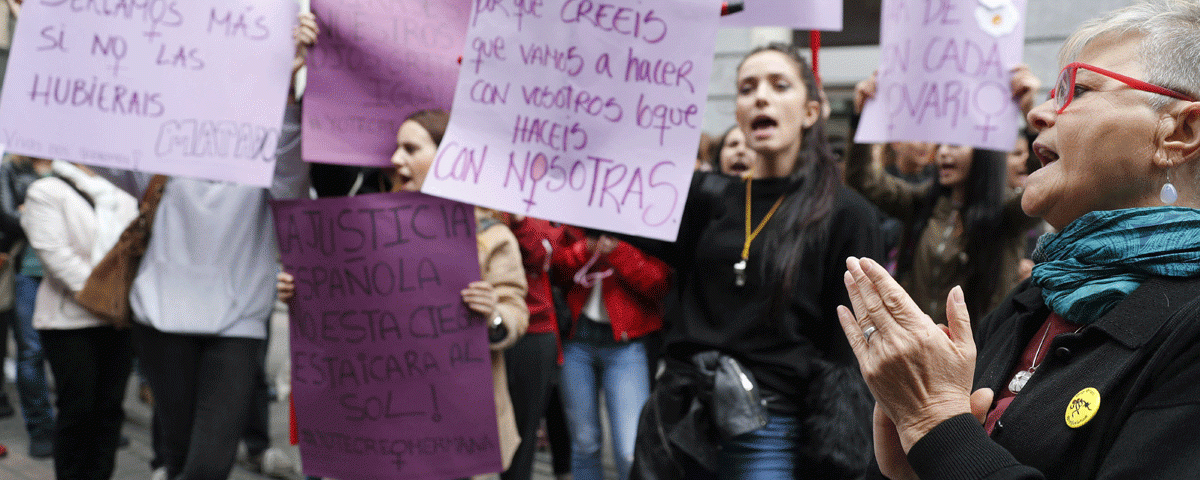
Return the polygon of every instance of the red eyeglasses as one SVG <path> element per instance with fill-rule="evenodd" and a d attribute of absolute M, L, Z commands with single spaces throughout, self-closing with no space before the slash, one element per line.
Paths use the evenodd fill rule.
<path fill-rule="evenodd" d="M 1179 92 L 1094 66 L 1080 62 L 1075 62 L 1067 65 L 1063 68 L 1058 77 L 1054 88 L 1050 93 L 1051 98 L 1056 100 L 1057 113 L 1061 114 L 1074 98 L 1077 70 L 1081 68 L 1109 77 L 1122 82 L 1134 89 L 1145 91 L 1187 101 L 1197 101 L 1190 96 Z"/>

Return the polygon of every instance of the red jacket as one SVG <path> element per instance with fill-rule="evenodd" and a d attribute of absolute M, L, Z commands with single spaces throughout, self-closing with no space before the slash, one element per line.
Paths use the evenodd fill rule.
<path fill-rule="evenodd" d="M 631 245 L 622 241 L 607 255 L 600 257 L 589 271 L 598 272 L 612 268 L 613 275 L 603 280 L 602 297 L 611 322 L 615 340 L 622 341 L 633 339 L 662 329 L 663 301 L 670 287 L 670 267 L 659 259 L 645 254 Z M 553 261 L 557 279 L 567 292 L 567 304 L 576 320 L 590 295 L 590 289 L 574 282 L 573 277 L 593 256 L 588 249 L 585 235 L 577 228 L 565 227 L 561 247 L 554 252 Z"/>
<path fill-rule="evenodd" d="M 551 250 L 558 247 L 563 228 L 553 226 L 548 221 L 531 218 L 526 218 L 519 222 L 508 222 L 518 242 L 528 283 L 528 291 L 526 301 L 530 312 L 528 333 L 558 333 L 550 282 Z"/>

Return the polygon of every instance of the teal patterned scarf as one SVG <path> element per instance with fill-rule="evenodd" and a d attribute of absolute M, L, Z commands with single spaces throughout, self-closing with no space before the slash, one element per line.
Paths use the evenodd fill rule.
<path fill-rule="evenodd" d="M 1042 294 L 1047 306 L 1073 324 L 1088 324 L 1104 315 L 1151 276 L 1184 278 L 1200 275 L 1200 210 L 1181 207 L 1150 207 L 1088 213 L 1075 220 L 1060 232 L 1043 234 L 1034 253 L 1033 283 L 1043 289 Z"/>

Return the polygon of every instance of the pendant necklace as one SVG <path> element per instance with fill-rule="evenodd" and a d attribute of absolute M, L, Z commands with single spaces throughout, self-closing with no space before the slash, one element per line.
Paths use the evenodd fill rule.
<path fill-rule="evenodd" d="M 735 276 L 735 286 L 742 287 L 746 284 L 746 278 L 747 262 L 751 243 L 759 234 L 781 204 L 784 196 L 780 196 L 765 216 L 755 228 L 751 231 L 751 190 L 752 178 L 748 175 L 745 177 L 746 183 L 745 216 L 745 236 L 741 259 L 733 265 Z"/>
<path fill-rule="evenodd" d="M 1040 365 L 1038 361 L 1038 356 L 1047 337 L 1050 330 L 1049 324 L 1046 329 L 1035 353 L 1032 365 L 1027 369 L 1017 372 L 1007 386 L 1014 394 L 1019 393 Z"/>

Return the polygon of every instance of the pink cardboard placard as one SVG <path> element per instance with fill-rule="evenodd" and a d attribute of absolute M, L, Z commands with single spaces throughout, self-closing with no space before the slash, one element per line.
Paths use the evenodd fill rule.
<path fill-rule="evenodd" d="M 12 152 L 37 157 L 62 159 L 91 165 L 270 186 L 295 47 L 291 32 L 299 9 L 295 2 L 259 0 L 219 0 L 104 2 L 45 0 L 25 2 L 17 25 L 0 101 L 0 140 Z"/>
<path fill-rule="evenodd" d="M 721 17 L 720 27 L 742 27 L 775 26 L 806 30 L 839 31 L 843 30 L 843 0 L 745 0 L 743 12 Z"/>
<path fill-rule="evenodd" d="M 302 153 L 304 159 L 311 162 L 372 166 L 387 165 L 396 147 L 396 135 L 401 121 L 415 111 L 433 108 L 450 109 L 459 67 L 457 59 L 462 52 L 471 0 L 408 0 L 380 2 L 333 0 L 312 0 L 312 6 L 320 27 L 320 36 L 309 55 L 303 126 Z"/>
<path fill-rule="evenodd" d="M 709 84 L 720 4 L 711 0 L 680 0 L 645 2 L 635 0 L 526 2 L 518 0 L 475 1 L 450 124 L 424 185 L 423 192 L 506 211 L 576 225 L 674 241 L 691 179 Z"/>
<path fill-rule="evenodd" d="M 878 71 L 877 95 L 866 103 L 855 140 L 860 143 L 878 143 L 894 141 L 923 141 L 958 144 L 1003 151 L 1013 150 L 1021 111 L 1012 97 L 1011 72 L 1023 59 L 1025 0 L 932 0 L 917 2 L 906 0 L 884 0 L 881 31 L 882 63 Z"/>
<path fill-rule="evenodd" d="M 295 277 L 296 294 L 289 304 L 293 394 L 304 473 L 343 480 L 395 478 L 442 480 L 500 471 L 501 461 L 485 319 L 467 310 L 460 290 L 480 278 L 473 206 L 412 192 L 400 192 L 340 198 L 272 202 L 283 268 Z"/>

